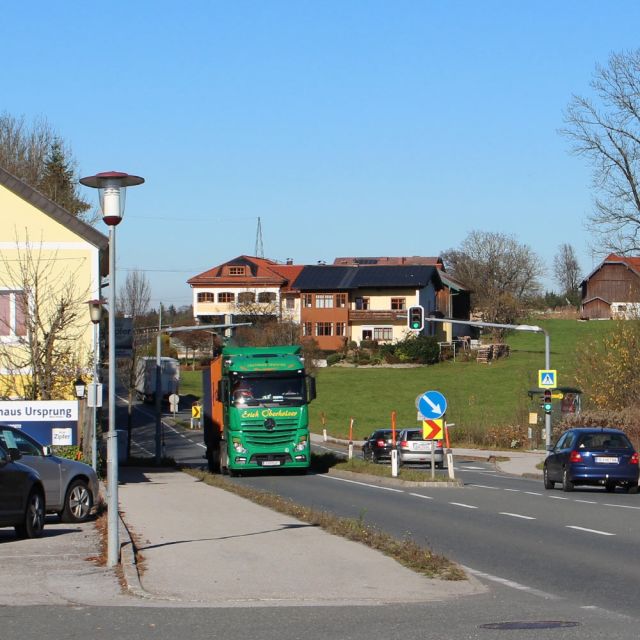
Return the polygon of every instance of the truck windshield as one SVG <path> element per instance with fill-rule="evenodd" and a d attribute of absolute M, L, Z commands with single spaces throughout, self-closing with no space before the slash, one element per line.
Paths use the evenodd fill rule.
<path fill-rule="evenodd" d="M 300 406 L 305 403 L 305 389 L 304 378 L 300 376 L 290 376 L 286 377 L 278 377 L 242 378 L 236 381 L 232 388 L 232 401 L 235 407 L 284 405 L 289 406 Z"/>

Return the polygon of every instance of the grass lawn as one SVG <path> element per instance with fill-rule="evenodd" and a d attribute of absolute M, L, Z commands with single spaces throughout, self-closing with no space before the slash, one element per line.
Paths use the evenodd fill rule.
<path fill-rule="evenodd" d="M 520 424 L 527 425 L 528 413 L 540 409 L 527 397 L 527 390 L 537 388 L 538 369 L 545 369 L 544 334 L 514 331 L 507 340 L 511 347 L 511 356 L 488 364 L 479 364 L 475 361 L 451 360 L 434 365 L 407 369 L 379 368 L 353 368 L 333 367 L 319 370 L 317 382 L 318 397 L 310 406 L 310 420 L 312 431 L 320 433 L 324 425 L 331 436 L 348 437 L 350 418 L 354 418 L 354 439 L 364 439 L 374 428 L 390 426 L 391 411 L 397 411 L 397 426 L 417 427 L 415 397 L 430 389 L 441 391 L 448 400 L 447 421 L 456 424 L 455 433 L 466 440 L 466 435 L 483 431 L 490 427 Z M 597 339 L 612 329 L 609 322 L 579 322 L 572 320 L 533 320 L 527 322 L 545 328 L 550 333 L 551 369 L 557 369 L 559 386 L 574 386 L 575 348 L 580 341 Z M 180 392 L 201 396 L 201 372 L 183 370 Z"/>

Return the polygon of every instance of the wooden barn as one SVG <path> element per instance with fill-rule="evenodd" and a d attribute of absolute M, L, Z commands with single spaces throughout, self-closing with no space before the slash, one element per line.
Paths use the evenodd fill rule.
<path fill-rule="evenodd" d="M 593 272 L 582 281 L 581 286 L 582 293 L 581 318 L 588 319 L 635 318 L 640 317 L 640 257 L 628 257 L 610 254 Z"/>

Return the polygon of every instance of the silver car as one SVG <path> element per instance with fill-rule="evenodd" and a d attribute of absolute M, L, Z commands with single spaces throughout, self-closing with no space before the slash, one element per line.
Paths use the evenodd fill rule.
<path fill-rule="evenodd" d="M 402 430 L 398 436 L 397 441 L 398 458 L 399 464 L 414 463 L 426 463 L 431 464 L 432 456 L 432 448 L 435 468 L 443 468 L 444 455 L 441 440 L 425 440 L 421 429 L 413 428 Z"/>
<path fill-rule="evenodd" d="M 57 513 L 63 522 L 83 522 L 89 518 L 99 493 L 98 477 L 92 467 L 80 462 L 52 455 L 49 447 L 44 447 L 30 436 L 19 429 L 0 425 L 0 442 L 7 450 L 16 449 L 21 453 L 20 463 L 33 469 L 39 474 L 45 489 L 45 500 L 47 512 Z"/>

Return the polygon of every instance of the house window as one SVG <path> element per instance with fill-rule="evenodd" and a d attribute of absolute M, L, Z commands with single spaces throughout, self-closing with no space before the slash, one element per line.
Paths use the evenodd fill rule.
<path fill-rule="evenodd" d="M 316 294 L 316 308 L 333 308 L 333 295 L 329 294 Z"/>
<path fill-rule="evenodd" d="M 287 309 L 295 309 L 295 297 L 293 296 L 286 296 L 285 299 L 285 304 Z"/>
<path fill-rule="evenodd" d="M 304 293 L 303 295 L 302 293 L 302 305 L 307 308 L 311 308 L 312 306 L 312 294 L 308 293 Z"/>
<path fill-rule="evenodd" d="M 362 340 L 369 340 L 369 341 L 373 339 L 373 330 L 371 329 L 363 329 L 362 332 Z"/>
<path fill-rule="evenodd" d="M 8 291 L 0 292 L 0 336 L 26 336 L 27 332 L 26 327 L 26 298 L 24 292 Z"/>
<path fill-rule="evenodd" d="M 335 325 L 336 336 L 345 336 L 346 334 L 346 323 L 342 322 L 337 322 Z"/>
<path fill-rule="evenodd" d="M 255 294 L 252 292 L 242 292 L 238 294 L 238 302 L 239 304 L 243 304 L 254 303 L 255 301 Z"/>
<path fill-rule="evenodd" d="M 218 302 L 221 303 L 233 303 L 235 299 L 235 297 L 234 293 L 230 292 L 222 292 L 218 294 Z"/>
<path fill-rule="evenodd" d="M 356 310 L 368 310 L 369 308 L 369 298 L 364 298 L 360 297 L 355 299 L 355 306 Z"/>
<path fill-rule="evenodd" d="M 392 328 L 390 327 L 376 327 L 373 331 L 373 336 L 374 340 L 388 341 L 393 339 Z"/>
<path fill-rule="evenodd" d="M 312 336 L 312 323 L 310 322 L 304 322 L 303 325 L 303 336 Z"/>
<path fill-rule="evenodd" d="M 406 308 L 406 298 L 392 298 L 391 301 L 391 309 L 394 310 L 405 310 Z"/>
<path fill-rule="evenodd" d="M 214 293 L 210 292 L 201 292 L 197 294 L 197 299 L 198 303 L 211 303 L 215 302 L 215 298 Z"/>
<path fill-rule="evenodd" d="M 260 292 L 258 295 L 258 302 L 263 303 L 267 303 L 274 302 L 276 298 L 276 294 L 273 292 Z"/>
<path fill-rule="evenodd" d="M 245 267 L 243 266 L 231 266 L 228 271 L 229 275 L 234 276 L 241 276 L 245 275 Z"/>
<path fill-rule="evenodd" d="M 316 336 L 329 336 L 333 335 L 332 328 L 333 330 L 333 326 L 331 322 L 317 322 L 316 325 Z"/>
<path fill-rule="evenodd" d="M 339 308 L 343 308 L 347 306 L 347 295 L 343 293 L 339 293 L 341 294 L 336 294 L 336 307 Z"/>

